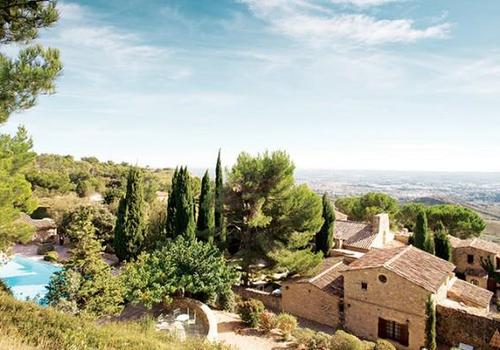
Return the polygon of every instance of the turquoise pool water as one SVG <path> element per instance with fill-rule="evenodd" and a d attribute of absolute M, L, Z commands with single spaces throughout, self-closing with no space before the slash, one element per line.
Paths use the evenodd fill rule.
<path fill-rule="evenodd" d="M 13 293 L 14 297 L 20 300 L 34 299 L 38 301 L 45 296 L 47 291 L 45 287 L 49 283 L 51 275 L 60 270 L 60 267 L 41 261 L 25 258 L 16 254 L 7 264 L 0 266 L 0 278 L 9 286 Z"/>

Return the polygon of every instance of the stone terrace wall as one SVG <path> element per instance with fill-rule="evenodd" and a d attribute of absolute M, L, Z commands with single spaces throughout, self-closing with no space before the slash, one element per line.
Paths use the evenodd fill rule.
<path fill-rule="evenodd" d="M 244 299 L 256 299 L 261 301 L 265 306 L 268 309 L 275 312 L 278 312 L 282 311 L 281 298 L 280 296 L 273 295 L 267 292 L 261 291 L 255 289 L 242 287 L 240 286 L 235 286 L 233 289 L 235 293 L 239 295 Z"/>
<path fill-rule="evenodd" d="M 496 319 L 492 317 L 474 315 L 469 314 L 464 311 L 446 307 L 441 305 L 437 305 L 437 323 L 436 330 L 438 342 L 444 344 L 451 346 L 457 346 L 461 343 L 472 345 L 477 349 L 488 350 L 494 350 L 495 348 L 488 346 L 489 342 L 497 329 L 500 329 L 500 319 Z"/>

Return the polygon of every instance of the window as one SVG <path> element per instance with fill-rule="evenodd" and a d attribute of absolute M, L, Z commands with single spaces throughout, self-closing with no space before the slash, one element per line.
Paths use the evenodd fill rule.
<path fill-rule="evenodd" d="M 401 324 L 394 321 L 387 320 L 380 318 L 379 319 L 378 329 L 379 328 L 378 334 L 379 338 L 389 339 L 394 340 L 407 347 L 409 343 L 409 335 L 408 326 L 405 324 Z"/>
<path fill-rule="evenodd" d="M 471 278 L 470 283 L 476 286 L 480 285 L 479 284 L 478 280 L 474 279 L 472 279 Z"/>
<path fill-rule="evenodd" d="M 381 283 L 386 283 L 387 281 L 387 277 L 384 275 L 380 275 L 379 274 L 378 279 Z"/>
<path fill-rule="evenodd" d="M 365 282 L 361 282 L 361 286 L 362 290 L 367 290 L 368 286 L 369 285 Z"/>
<path fill-rule="evenodd" d="M 467 256 L 467 260 L 468 264 L 473 264 L 474 262 L 474 255 L 468 254 Z"/>

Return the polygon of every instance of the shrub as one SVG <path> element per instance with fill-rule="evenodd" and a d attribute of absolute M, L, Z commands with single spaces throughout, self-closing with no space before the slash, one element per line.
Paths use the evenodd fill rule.
<path fill-rule="evenodd" d="M 341 330 L 338 330 L 331 339 L 330 345 L 330 349 L 339 350 L 364 350 L 364 345 L 362 341 L 356 337 Z"/>
<path fill-rule="evenodd" d="M 259 323 L 258 325 L 261 330 L 267 333 L 276 328 L 277 326 L 277 318 L 275 314 L 269 311 L 264 311 L 260 314 L 259 319 Z"/>
<path fill-rule="evenodd" d="M 312 331 L 314 330 L 300 328 L 293 333 L 295 338 L 296 338 L 297 348 L 301 349 L 314 350 L 324 350 L 329 349 L 330 343 L 332 337 L 325 333 Z"/>
<path fill-rule="evenodd" d="M 45 243 L 38 246 L 37 250 L 37 254 L 40 255 L 44 255 L 51 251 L 54 251 L 55 249 L 54 244 L 52 243 Z"/>
<path fill-rule="evenodd" d="M 396 350 L 395 346 L 387 340 L 380 339 L 376 341 L 376 342 L 374 350 Z"/>
<path fill-rule="evenodd" d="M 235 308 L 236 303 L 235 299 L 235 295 L 233 291 L 229 288 L 225 290 L 219 294 L 218 304 L 220 308 L 226 311 L 233 312 Z"/>
<path fill-rule="evenodd" d="M 58 253 L 55 251 L 50 251 L 46 253 L 44 257 L 44 260 L 50 262 L 57 262 L 59 258 Z"/>
<path fill-rule="evenodd" d="M 12 293 L 11 289 L 7 286 L 3 280 L 0 280 L 0 293 L 3 292 L 9 295 L 12 295 Z"/>
<path fill-rule="evenodd" d="M 248 299 L 250 300 L 240 302 L 237 306 L 237 310 L 239 315 L 244 323 L 251 327 L 256 327 L 258 324 L 260 314 L 265 310 L 264 306 L 262 302 L 258 300 L 254 299 Z"/>
<path fill-rule="evenodd" d="M 285 313 L 280 313 L 277 318 L 276 321 L 276 328 L 278 328 L 282 333 L 286 340 L 287 339 L 289 338 L 293 331 L 295 331 L 298 325 L 298 323 L 297 318 L 292 315 Z"/>

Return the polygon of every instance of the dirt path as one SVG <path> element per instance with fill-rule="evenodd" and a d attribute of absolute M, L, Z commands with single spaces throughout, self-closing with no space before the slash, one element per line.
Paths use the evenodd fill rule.
<path fill-rule="evenodd" d="M 239 317 L 235 314 L 222 311 L 213 310 L 216 316 L 218 323 L 218 337 L 220 341 L 232 346 L 237 350 L 264 350 L 287 349 L 288 343 L 282 341 L 276 336 L 266 336 L 255 330 L 245 328 Z"/>

